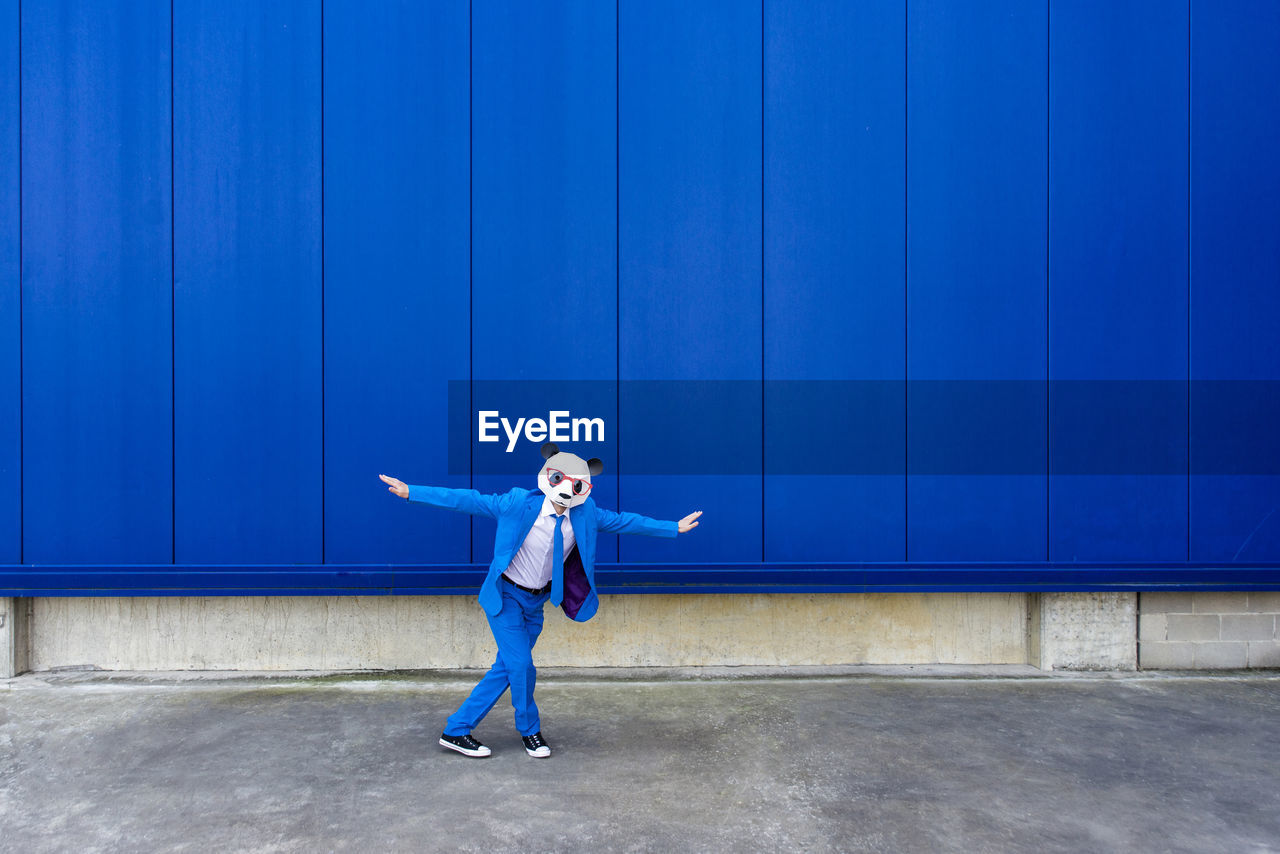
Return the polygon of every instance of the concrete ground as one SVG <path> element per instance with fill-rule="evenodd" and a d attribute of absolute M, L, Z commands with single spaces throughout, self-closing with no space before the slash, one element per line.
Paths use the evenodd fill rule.
<path fill-rule="evenodd" d="M 7 852 L 172 851 L 539 851 L 1234 852 L 1280 851 L 1280 675 L 1178 678 L 1167 675 L 1044 676 L 1022 670 L 962 671 L 914 668 L 786 678 L 681 672 L 543 672 L 538 694 L 553 757 L 540 761 L 524 755 L 505 699 L 475 733 L 495 751 L 482 761 L 443 751 L 436 743 L 444 717 L 464 697 L 471 675 L 422 674 L 247 677 L 86 673 L 29 674 L 0 684 L 0 850 Z"/>

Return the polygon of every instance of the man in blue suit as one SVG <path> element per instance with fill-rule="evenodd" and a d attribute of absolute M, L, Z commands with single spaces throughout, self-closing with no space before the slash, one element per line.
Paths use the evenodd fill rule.
<path fill-rule="evenodd" d="M 603 471 L 603 463 L 595 457 L 587 462 L 549 442 L 542 446 L 544 464 L 538 475 L 539 492 L 515 487 L 501 496 L 460 489 L 407 485 L 391 476 L 379 475 L 392 493 L 413 502 L 496 519 L 498 524 L 493 559 L 478 596 L 499 649 L 493 665 L 447 722 L 439 744 L 473 758 L 491 755 L 490 749 L 471 736 L 472 731 L 509 687 L 516 723 L 528 754 L 539 759 L 550 755 L 550 747 L 541 734 L 539 713 L 533 697 L 536 678 L 531 652 L 543 625 L 543 605 L 549 600 L 575 621 L 586 621 L 596 613 L 599 603 L 594 581 L 594 565 L 597 533 L 632 533 L 672 537 L 698 526 L 699 510 L 676 522 L 657 520 L 634 513 L 617 513 L 597 506 L 590 496 L 592 476 Z"/>

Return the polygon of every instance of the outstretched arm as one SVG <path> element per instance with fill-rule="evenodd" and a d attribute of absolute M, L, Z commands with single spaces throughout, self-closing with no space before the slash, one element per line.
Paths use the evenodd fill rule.
<path fill-rule="evenodd" d="M 398 479 L 384 475 L 379 475 L 380 479 L 388 485 L 388 490 L 394 494 L 409 501 L 470 514 L 496 518 L 500 511 L 499 502 L 503 496 L 480 493 L 472 489 L 454 489 L 442 487 L 408 485 Z"/>
<path fill-rule="evenodd" d="M 643 534 L 653 536 L 675 537 L 679 533 L 688 532 L 699 524 L 696 520 L 703 511 L 696 511 L 677 522 L 658 520 L 638 514 L 626 512 L 616 512 L 597 507 L 597 529 L 603 533 Z"/>

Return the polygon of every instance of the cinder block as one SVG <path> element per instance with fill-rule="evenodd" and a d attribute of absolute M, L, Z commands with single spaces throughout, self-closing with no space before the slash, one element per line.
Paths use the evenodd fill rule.
<path fill-rule="evenodd" d="M 1223 615 L 1221 619 L 1220 638 L 1225 641 L 1269 641 L 1275 639 L 1275 616 L 1271 614 L 1244 614 L 1242 615 Z"/>
<path fill-rule="evenodd" d="M 1182 642 L 1140 642 L 1138 652 L 1140 669 L 1190 669 L 1194 667 L 1194 644 Z"/>
<path fill-rule="evenodd" d="M 1247 612 L 1248 598 L 1248 593 L 1243 591 L 1232 591 L 1228 592 L 1193 592 L 1193 613 L 1202 614 L 1212 614 L 1243 613 Z"/>
<path fill-rule="evenodd" d="M 1216 615 L 1195 615 L 1171 614 L 1167 617 L 1167 640 L 1172 641 L 1215 641 L 1219 640 L 1220 618 Z"/>
<path fill-rule="evenodd" d="M 1144 642 L 1152 641 L 1159 642 L 1167 640 L 1167 615 L 1162 613 L 1144 613 L 1139 616 L 1139 641 Z"/>
<path fill-rule="evenodd" d="M 1280 642 L 1249 642 L 1248 647 L 1248 666 L 1252 668 L 1280 668 Z"/>
<path fill-rule="evenodd" d="M 1140 592 L 1139 597 L 1139 613 L 1192 613 L 1192 593 L 1177 591 L 1155 591 L 1153 592 Z"/>
<path fill-rule="evenodd" d="M 1248 644 L 1239 642 L 1208 642 L 1193 645 L 1194 649 L 1195 667 L 1199 669 L 1233 669 L 1246 667 L 1248 662 Z"/>
<path fill-rule="evenodd" d="M 1253 612 L 1261 612 L 1280 613 L 1280 591 L 1254 591 L 1248 593 L 1248 611 Z"/>

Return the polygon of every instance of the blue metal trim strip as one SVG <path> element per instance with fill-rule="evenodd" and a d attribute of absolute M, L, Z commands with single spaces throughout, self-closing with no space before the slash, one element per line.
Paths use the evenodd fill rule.
<path fill-rule="evenodd" d="M 596 573 L 601 593 L 824 593 L 847 592 L 1034 592 L 1174 590 L 1280 590 L 1280 564 L 1209 564 L 899 563 L 676 563 L 668 564 L 600 564 Z M 482 564 L 441 564 L 433 565 L 112 565 L 68 566 L 0 565 L 0 596 L 283 595 L 468 595 L 476 592 L 488 568 Z"/>

